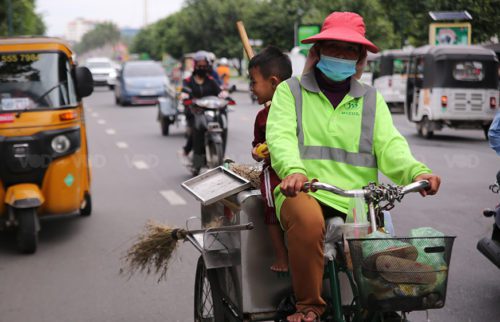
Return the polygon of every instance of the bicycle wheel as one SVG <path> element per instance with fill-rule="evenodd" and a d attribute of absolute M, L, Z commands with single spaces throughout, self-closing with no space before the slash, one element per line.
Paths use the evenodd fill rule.
<path fill-rule="evenodd" d="M 213 322 L 220 321 L 221 317 L 221 309 L 215 308 L 216 302 L 213 298 L 220 298 L 219 294 L 214 294 L 214 290 L 211 288 L 211 284 L 203 258 L 200 256 L 198 260 L 195 277 L 194 304 L 194 322 Z M 220 301 L 216 304 L 220 303 Z"/>
<path fill-rule="evenodd" d="M 194 322 L 226 322 L 241 321 L 240 317 L 235 317 L 235 313 L 239 311 L 233 301 L 237 296 L 239 290 L 237 287 L 234 271 L 231 267 L 225 268 L 211 269 L 207 270 L 203 259 L 200 255 L 197 266 L 195 281 Z M 241 314 L 236 313 L 237 315 L 241 316 Z"/>

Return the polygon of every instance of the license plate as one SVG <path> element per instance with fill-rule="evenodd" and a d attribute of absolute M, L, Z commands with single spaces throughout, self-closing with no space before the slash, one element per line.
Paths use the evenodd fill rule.
<path fill-rule="evenodd" d="M 156 91 L 154 90 L 144 90 L 140 92 L 140 95 L 145 96 L 147 96 L 156 95 Z"/>
<path fill-rule="evenodd" d="M 10 123 L 14 122 L 15 118 L 15 114 L 0 114 L 0 123 Z"/>

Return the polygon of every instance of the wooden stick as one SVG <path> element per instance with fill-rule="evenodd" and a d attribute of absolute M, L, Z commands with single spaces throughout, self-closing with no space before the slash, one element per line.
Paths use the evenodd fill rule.
<path fill-rule="evenodd" d="M 248 58 L 249 59 L 251 59 L 254 55 L 254 53 L 249 41 L 244 25 L 242 21 L 237 21 L 236 25 L 245 51 Z"/>

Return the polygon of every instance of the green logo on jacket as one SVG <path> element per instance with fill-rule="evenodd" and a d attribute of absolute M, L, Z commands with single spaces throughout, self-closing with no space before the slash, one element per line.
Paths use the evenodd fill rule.
<path fill-rule="evenodd" d="M 357 104 L 357 101 L 353 100 L 349 102 L 344 106 L 344 110 L 340 113 L 343 115 L 358 116 L 360 115 L 359 110 L 360 105 Z"/>
<path fill-rule="evenodd" d="M 345 108 L 348 110 L 353 110 L 358 108 L 358 105 L 356 101 L 353 100 L 351 101 L 347 104 Z"/>

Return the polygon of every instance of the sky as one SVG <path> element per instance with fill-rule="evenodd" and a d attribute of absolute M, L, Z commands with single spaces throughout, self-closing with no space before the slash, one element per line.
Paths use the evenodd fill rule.
<path fill-rule="evenodd" d="M 182 7 L 184 0 L 36 0 L 36 12 L 42 15 L 44 21 L 47 27 L 47 36 L 60 36 L 64 34 L 67 23 L 79 17 L 91 20 L 102 21 L 111 21 L 117 24 L 120 28 L 124 27 L 141 28 L 144 24 L 144 3 L 147 3 L 148 12 L 147 19 L 148 23 L 152 23 L 173 13 L 180 10 Z"/>

